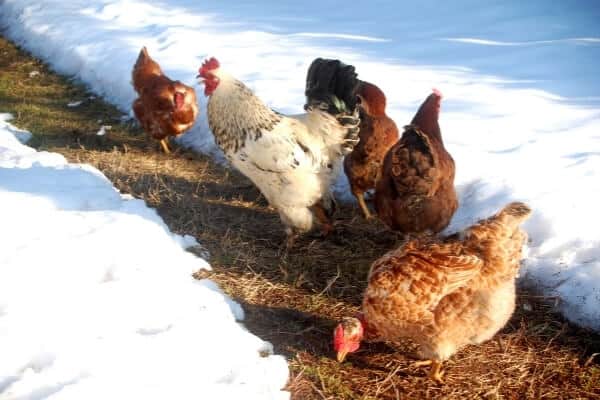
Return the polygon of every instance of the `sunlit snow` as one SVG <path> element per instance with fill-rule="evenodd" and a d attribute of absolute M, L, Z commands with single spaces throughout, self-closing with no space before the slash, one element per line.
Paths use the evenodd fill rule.
<path fill-rule="evenodd" d="M 7 123 L 7 114 L 1 114 L 0 122 L 0 244 L 0 399 L 47 398 L 76 399 L 129 398 L 285 399 L 289 395 L 279 390 L 286 384 L 288 372 L 285 358 L 272 354 L 272 346 L 247 331 L 237 320 L 243 320 L 243 310 L 208 280 L 197 281 L 190 275 L 200 269 L 211 269 L 207 262 L 183 250 L 198 244 L 193 237 L 173 234 L 154 210 L 147 207 L 143 201 L 119 193 L 102 173 L 89 165 L 68 163 L 60 154 L 36 151 L 20 143 L 29 135 Z"/>

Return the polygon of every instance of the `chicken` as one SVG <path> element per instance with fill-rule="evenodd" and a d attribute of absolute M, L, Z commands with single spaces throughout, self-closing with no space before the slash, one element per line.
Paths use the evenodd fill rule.
<path fill-rule="evenodd" d="M 380 175 L 384 158 L 391 146 L 395 144 L 399 137 L 398 130 L 393 120 L 385 114 L 386 102 L 385 94 L 375 85 L 361 80 L 356 94 L 360 100 L 360 125 L 359 142 L 348 156 L 344 159 L 344 169 L 350 183 L 351 190 L 358 201 L 360 207 L 366 219 L 372 218 L 364 199 L 364 192 L 375 188 L 376 181 Z"/>
<path fill-rule="evenodd" d="M 242 83 L 225 72 L 214 57 L 201 66 L 198 77 L 202 77 L 205 88 L 205 95 L 209 97 L 207 109 L 208 122 L 218 144 L 229 161 L 258 187 L 271 206 L 276 208 L 285 227 L 288 247 L 292 245 L 296 236 L 312 229 L 315 217 L 320 221 L 324 235 L 333 229 L 331 217 L 336 205 L 330 188 L 339 173 L 343 156 L 349 153 L 358 141 L 358 109 L 355 91 L 358 82 L 354 67 L 344 64 L 337 60 L 316 59 L 311 65 L 307 73 L 305 114 L 289 116 L 283 115 L 269 108 Z"/>
<path fill-rule="evenodd" d="M 404 338 L 409 338 L 419 345 L 422 357 L 426 360 L 415 365 L 431 365 L 430 378 L 442 382 L 441 363 L 464 346 L 470 344 L 479 344 L 490 339 L 507 323 L 515 308 L 515 280 L 519 271 L 522 247 L 527 238 L 526 233 L 518 227 L 532 212 L 524 203 L 515 202 L 507 205 L 497 214 L 443 240 L 436 240 L 431 236 L 412 240 L 402 247 L 388 253 L 373 263 L 369 274 L 368 285 L 363 297 L 361 318 L 352 317 L 344 319 L 334 330 L 334 347 L 341 362 L 348 353 L 357 350 L 362 339 L 394 341 Z"/>
<path fill-rule="evenodd" d="M 133 103 L 134 114 L 145 131 L 154 138 L 160 141 L 161 146 L 166 153 L 170 153 L 167 137 L 180 135 L 191 128 L 198 114 L 197 98 L 194 89 L 180 82 L 169 79 L 162 71 L 159 65 L 149 56 L 147 49 L 143 47 L 134 66 L 132 73 L 132 83 L 139 97 Z"/>
<path fill-rule="evenodd" d="M 438 121 L 441 98 L 440 92 L 435 90 L 420 107 L 411 124 L 405 127 L 401 138 L 388 152 L 384 160 L 382 174 L 376 185 L 375 198 L 375 208 L 380 219 L 390 228 L 408 235 L 427 232 L 437 233 L 447 226 L 458 206 L 458 202 L 454 186 L 455 167 L 453 159 L 444 147 Z"/>

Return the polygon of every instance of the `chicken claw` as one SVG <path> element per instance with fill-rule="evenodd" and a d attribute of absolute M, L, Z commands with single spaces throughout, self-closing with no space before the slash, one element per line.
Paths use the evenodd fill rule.
<path fill-rule="evenodd" d="M 418 368 L 426 366 L 431 366 L 428 376 L 430 379 L 440 384 L 444 383 L 442 378 L 444 373 L 441 370 L 442 362 L 435 360 L 425 360 L 421 361 L 418 361 L 411 364 L 411 367 Z"/>

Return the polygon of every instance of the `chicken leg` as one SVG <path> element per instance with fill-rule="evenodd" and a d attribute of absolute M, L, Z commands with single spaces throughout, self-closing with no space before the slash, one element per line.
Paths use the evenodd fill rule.
<path fill-rule="evenodd" d="M 505 353 L 506 351 L 506 349 L 502 340 L 498 335 L 497 337 L 496 335 L 495 340 L 498 346 L 501 353 Z"/>
<path fill-rule="evenodd" d="M 315 216 L 321 224 L 321 230 L 324 237 L 328 236 L 334 229 L 334 226 L 325 209 L 319 202 L 313 206 Z"/>
<path fill-rule="evenodd" d="M 164 138 L 160 140 L 160 143 L 163 149 L 166 154 L 170 154 L 171 152 L 171 151 L 168 144 L 167 139 L 168 138 Z"/>
<path fill-rule="evenodd" d="M 290 233 L 292 234 L 288 234 L 285 242 L 285 246 L 286 250 L 289 250 L 294 247 L 298 234 L 294 233 Z"/>
<path fill-rule="evenodd" d="M 368 208 L 364 199 L 364 193 L 359 191 L 353 191 L 354 196 L 356 197 L 360 207 L 363 213 L 364 217 L 368 220 L 372 218 L 372 216 Z"/>
<path fill-rule="evenodd" d="M 293 248 L 297 239 L 299 235 L 292 227 L 286 225 L 285 229 L 286 239 L 284 243 L 285 251 L 288 251 Z"/>

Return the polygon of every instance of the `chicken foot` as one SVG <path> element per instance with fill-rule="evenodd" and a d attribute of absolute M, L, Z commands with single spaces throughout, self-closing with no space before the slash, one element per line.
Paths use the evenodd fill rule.
<path fill-rule="evenodd" d="M 441 372 L 442 362 L 437 360 L 422 360 L 424 361 L 419 361 L 411 364 L 411 366 L 416 368 L 426 366 L 431 366 L 428 376 L 430 379 L 440 384 L 444 383 L 442 378 L 443 376 L 443 372 Z"/>

